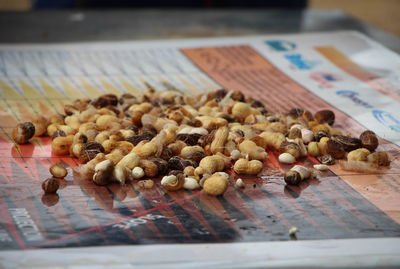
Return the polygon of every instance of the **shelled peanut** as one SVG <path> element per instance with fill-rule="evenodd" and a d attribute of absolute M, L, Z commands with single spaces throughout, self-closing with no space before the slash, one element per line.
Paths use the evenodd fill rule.
<path fill-rule="evenodd" d="M 113 182 L 124 184 L 130 180 L 146 178 L 162 177 L 161 185 L 170 191 L 203 187 L 206 193 L 217 195 L 224 194 L 230 181 L 219 173 L 230 167 L 238 174 L 256 175 L 263 172 L 264 162 L 269 157 L 267 151 L 274 150 L 279 152 L 279 161 L 286 164 L 293 164 L 308 155 L 324 159 L 323 164 L 330 164 L 336 159 L 344 159 L 348 153 L 349 161 L 366 162 L 377 166 L 388 165 L 390 161 L 385 152 L 372 152 L 378 147 L 378 140 L 373 132 L 367 130 L 358 139 L 342 135 L 341 131 L 333 127 L 336 115 L 330 110 L 317 111 L 313 116 L 309 111 L 299 108 L 292 109 L 287 113 L 272 113 L 267 111 L 262 103 L 246 97 L 239 91 L 228 91 L 223 89 L 193 97 L 171 90 L 162 92 L 148 89 L 139 96 L 124 94 L 119 98 L 112 94 L 103 95 L 93 100 L 77 100 L 65 106 L 63 115 L 57 115 L 47 119 L 38 116 L 30 123 L 19 124 L 13 132 L 14 142 L 21 144 L 26 143 L 34 136 L 47 134 L 52 137 L 52 152 L 57 155 L 69 155 L 78 158 L 81 164 L 76 170 L 85 178 L 89 178 L 99 185 L 103 185 Z M 288 184 L 298 183 L 308 177 L 298 175 L 299 171 L 289 170 L 292 175 L 286 175 Z M 146 182 L 146 189 L 153 186 L 150 181 Z"/>

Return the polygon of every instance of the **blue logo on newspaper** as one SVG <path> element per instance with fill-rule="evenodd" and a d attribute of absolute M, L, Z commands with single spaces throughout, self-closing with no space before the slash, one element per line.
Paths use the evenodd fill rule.
<path fill-rule="evenodd" d="M 386 111 L 380 110 L 373 110 L 372 113 L 373 116 L 382 124 L 387 127 L 396 132 L 400 132 L 400 120 L 394 117 L 393 115 Z"/>
<path fill-rule="evenodd" d="M 316 65 L 320 63 L 320 61 L 310 60 L 304 59 L 303 55 L 299 54 L 285 54 L 284 56 L 292 65 L 301 70 L 310 70 Z"/>
<path fill-rule="evenodd" d="M 349 98 L 352 101 L 357 105 L 364 106 L 362 107 L 369 108 L 373 108 L 373 106 L 364 101 L 360 98 L 358 97 L 359 93 L 354 91 L 348 90 L 340 90 L 342 91 L 337 91 L 336 94 L 340 96 Z"/>
<path fill-rule="evenodd" d="M 313 72 L 310 74 L 310 78 L 314 80 L 320 84 L 322 86 L 326 88 L 334 88 L 334 86 L 333 82 L 340 81 L 341 79 L 341 77 L 335 74 L 324 72 Z"/>
<path fill-rule="evenodd" d="M 293 43 L 288 41 L 278 40 L 270 40 L 264 42 L 276 51 L 285 52 L 294 50 L 296 47 L 297 46 Z"/>

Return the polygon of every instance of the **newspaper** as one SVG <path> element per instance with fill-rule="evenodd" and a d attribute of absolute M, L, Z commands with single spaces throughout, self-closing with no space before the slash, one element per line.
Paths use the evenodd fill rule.
<path fill-rule="evenodd" d="M 289 240 L 288 231 L 293 225 L 299 228 L 297 239 L 325 239 L 400 236 L 400 170 L 399 166 L 400 126 L 400 56 L 356 32 L 312 33 L 311 34 L 126 42 L 107 42 L 43 45 L 0 45 L 0 246 L 0 250 L 140 244 L 241 242 Z M 194 96 L 204 92 L 224 88 L 241 92 L 265 103 L 268 111 L 285 112 L 294 107 L 303 107 L 313 113 L 322 109 L 332 109 L 336 115 L 335 127 L 356 137 L 366 129 L 373 130 L 380 138 L 380 149 L 388 152 L 392 161 L 391 166 L 377 174 L 365 174 L 343 171 L 336 165 L 319 177 L 302 183 L 299 187 L 285 186 L 281 173 L 291 167 L 279 164 L 276 152 L 270 152 L 263 174 L 258 177 L 243 177 L 247 188 L 237 189 L 232 184 L 223 197 L 210 197 L 200 191 L 165 192 L 158 182 L 153 190 L 141 191 L 135 182 L 122 186 L 115 184 L 102 188 L 82 179 L 71 171 L 77 164 L 76 159 L 51 154 L 51 138 L 35 138 L 27 145 L 14 145 L 10 137 L 11 130 L 19 122 L 25 121 L 34 114 L 51 115 L 62 112 L 62 106 L 78 98 L 92 98 L 104 93 L 138 93 L 150 86 L 159 90 L 175 89 Z M 40 183 L 49 177 L 48 167 L 54 162 L 64 162 L 68 167 L 69 173 L 57 195 L 44 195 Z M 319 161 L 310 157 L 299 162 L 309 166 Z M 238 177 L 232 173 L 231 183 Z"/>

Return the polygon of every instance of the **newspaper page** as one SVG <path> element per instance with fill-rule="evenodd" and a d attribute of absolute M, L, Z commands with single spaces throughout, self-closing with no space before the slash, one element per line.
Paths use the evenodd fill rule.
<path fill-rule="evenodd" d="M 297 240 L 393 237 L 400 236 L 400 104 L 400 57 L 357 32 L 336 32 L 330 33 L 157 41 L 90 43 L 44 45 L 0 45 L 0 250 L 17 250 L 45 248 L 177 243 L 258 242 L 290 240 L 288 232 L 291 227 L 298 227 Z M 76 159 L 51 153 L 51 137 L 35 137 L 26 145 L 14 145 L 10 135 L 16 124 L 26 121 L 33 115 L 51 116 L 63 112 L 63 106 L 79 98 L 94 98 L 105 93 L 121 94 L 125 93 L 138 94 L 150 86 L 158 90 L 176 89 L 192 96 L 219 89 L 238 90 L 244 94 L 264 103 L 268 111 L 284 113 L 295 107 L 302 107 L 313 113 L 322 109 L 330 109 L 336 113 L 335 127 L 355 137 L 368 128 L 379 136 L 379 150 L 387 151 L 391 160 L 391 166 L 371 174 L 344 171 L 336 164 L 319 176 L 303 182 L 298 186 L 286 186 L 282 175 L 292 166 L 278 163 L 276 151 L 270 151 L 263 172 L 257 176 L 240 176 L 245 183 L 245 188 L 237 188 L 234 183 L 239 176 L 230 170 L 230 185 L 226 193 L 219 197 L 210 196 L 199 190 L 170 192 L 161 187 L 159 177 L 151 190 L 141 190 L 135 181 L 122 185 L 97 186 L 72 171 L 79 164 Z M 63 162 L 68 168 L 68 174 L 56 195 L 44 195 L 40 184 L 50 176 L 48 169 L 55 162 Z M 307 157 L 296 162 L 309 167 L 320 162 L 312 157 Z"/>

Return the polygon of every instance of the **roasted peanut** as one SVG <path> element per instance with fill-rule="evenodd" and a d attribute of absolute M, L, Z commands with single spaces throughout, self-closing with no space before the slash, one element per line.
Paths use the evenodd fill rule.
<path fill-rule="evenodd" d="M 142 169 L 144 168 L 138 167 L 134 167 L 132 170 L 132 175 L 134 179 L 138 179 L 142 178 L 145 174 L 144 170 Z"/>
<path fill-rule="evenodd" d="M 235 185 L 240 188 L 245 188 L 245 184 L 241 178 L 238 178 L 236 181 Z"/>
<path fill-rule="evenodd" d="M 322 154 L 328 154 L 327 151 L 327 144 L 330 139 L 329 137 L 322 137 L 318 143 L 319 152 Z"/>
<path fill-rule="evenodd" d="M 33 137 L 35 133 L 35 125 L 30 122 L 26 122 L 22 124 L 18 124 L 16 128 L 13 129 L 12 136 L 13 140 L 18 144 L 24 144 L 29 142 L 29 139 Z"/>
<path fill-rule="evenodd" d="M 50 173 L 56 178 L 64 178 L 67 174 L 68 173 L 65 167 L 58 163 L 54 163 L 49 169 Z"/>
<path fill-rule="evenodd" d="M 383 151 L 379 151 L 372 153 L 367 156 L 367 159 L 369 163 L 373 163 L 378 165 L 381 166 L 389 166 L 390 164 L 389 156 L 388 156 L 387 152 Z"/>
<path fill-rule="evenodd" d="M 139 165 L 144 171 L 145 175 L 148 177 L 154 177 L 159 173 L 157 165 L 153 162 L 149 160 L 140 160 Z"/>
<path fill-rule="evenodd" d="M 294 163 L 296 160 L 294 156 L 289 153 L 283 153 L 281 154 L 280 154 L 278 158 L 281 163 L 290 164 Z"/>
<path fill-rule="evenodd" d="M 185 167 L 183 171 L 186 176 L 189 177 L 196 175 L 194 174 L 195 168 L 192 166 L 188 166 L 186 167 Z"/>
<path fill-rule="evenodd" d="M 125 156 L 118 162 L 117 166 L 129 168 L 127 169 L 131 170 L 138 166 L 140 161 L 140 157 L 136 154 L 134 153 L 130 153 Z"/>
<path fill-rule="evenodd" d="M 156 142 L 150 141 L 146 143 L 141 143 L 145 141 L 142 141 L 132 149 L 131 153 L 136 153 L 139 157 L 144 158 L 151 156 L 155 154 L 157 150 L 157 147 L 155 143 Z"/>
<path fill-rule="evenodd" d="M 309 155 L 310 153 L 310 155 L 315 157 L 319 155 L 320 153 L 319 149 L 318 144 L 317 142 L 310 142 L 307 147 L 308 153 Z"/>
<path fill-rule="evenodd" d="M 140 188 L 147 189 L 151 189 L 154 185 L 154 181 L 149 179 L 145 180 L 142 180 L 138 181 L 138 185 Z"/>
<path fill-rule="evenodd" d="M 326 123 L 330 125 L 334 125 L 333 124 L 335 120 L 335 115 L 333 111 L 329 110 L 322 110 L 315 113 L 314 118 L 317 122 L 322 123 Z"/>
<path fill-rule="evenodd" d="M 263 166 L 262 162 L 258 160 L 255 160 L 249 161 L 245 159 L 240 159 L 236 161 L 234 165 L 234 171 L 239 174 L 244 174 L 255 175 L 262 171 Z"/>
<path fill-rule="evenodd" d="M 164 176 L 161 181 L 161 185 L 166 189 L 169 191 L 176 191 L 183 188 L 183 187 L 185 183 L 185 178 L 183 174 L 184 173 L 180 173 L 176 175 L 172 175 Z"/>
<path fill-rule="evenodd" d="M 229 132 L 229 128 L 226 126 L 222 126 L 224 127 L 220 127 L 216 132 L 213 140 L 210 147 L 210 151 L 214 154 L 215 154 L 218 152 L 223 152 L 225 143 L 228 137 Z"/>
<path fill-rule="evenodd" d="M 279 147 L 280 149 L 282 143 L 286 141 L 285 135 L 281 133 L 275 132 L 268 132 L 268 131 L 260 134 L 260 135 L 265 141 L 268 147 L 271 147 L 276 149 L 279 150 Z"/>
<path fill-rule="evenodd" d="M 303 166 L 297 165 L 293 167 L 287 172 L 286 173 L 284 177 L 285 182 L 290 185 L 297 185 L 302 181 L 310 177 L 311 174 L 309 170 L 305 167 Z"/>
<path fill-rule="evenodd" d="M 336 159 L 340 159 L 344 157 L 345 153 L 343 146 L 338 142 L 334 140 L 330 139 L 327 141 L 327 145 L 326 152 L 330 155 Z"/>
<path fill-rule="evenodd" d="M 79 130 L 80 124 L 81 124 L 78 116 L 76 115 L 73 115 L 65 117 L 64 122 L 65 120 L 65 124 L 76 130 Z"/>
<path fill-rule="evenodd" d="M 52 141 L 52 151 L 54 154 L 61 155 L 65 155 L 69 154 L 69 149 L 73 142 L 73 135 L 68 135 L 70 136 L 62 137 L 63 136 L 57 137 L 53 140 Z"/>
<path fill-rule="evenodd" d="M 35 127 L 35 131 L 34 136 L 39 137 L 37 136 L 42 136 L 46 133 L 49 122 L 45 117 L 39 115 L 32 117 L 32 122 Z"/>
<path fill-rule="evenodd" d="M 360 137 L 361 143 L 363 147 L 369 149 L 367 150 L 374 151 L 378 146 L 378 140 L 375 133 L 369 130 L 365 131 L 360 135 Z"/>
<path fill-rule="evenodd" d="M 190 177 L 186 177 L 185 180 L 183 187 L 183 188 L 188 190 L 192 190 L 200 188 L 200 186 L 198 182 L 195 178 Z"/>
<path fill-rule="evenodd" d="M 248 155 L 249 159 L 262 160 L 266 158 L 268 158 L 268 154 L 266 153 L 264 149 L 256 145 L 257 144 L 250 140 L 244 140 L 243 142 L 239 144 L 238 148 L 243 156 L 244 156 Z"/>
<path fill-rule="evenodd" d="M 201 146 L 195 145 L 197 146 L 187 146 L 183 148 L 182 149 L 180 153 L 180 156 L 184 158 L 187 158 L 187 156 L 195 152 L 204 152 L 204 150 Z"/>
<path fill-rule="evenodd" d="M 300 146 L 296 143 L 292 142 L 288 142 L 286 141 L 282 143 L 279 149 L 279 151 L 283 153 L 287 153 L 291 154 L 294 158 L 298 159 L 301 155 L 301 150 Z"/>
<path fill-rule="evenodd" d="M 206 193 L 211 195 L 218 196 L 224 194 L 228 187 L 228 180 L 223 176 L 219 174 L 213 174 L 213 175 L 209 177 L 204 181 L 203 185 L 203 189 Z"/>
<path fill-rule="evenodd" d="M 208 156 L 202 159 L 199 164 L 199 168 L 200 167 L 205 170 L 204 171 L 203 173 L 213 174 L 213 173 L 221 171 L 225 168 L 225 164 L 224 160 L 221 156 L 215 155 L 211 155 L 213 156 Z"/>
<path fill-rule="evenodd" d="M 370 153 L 370 151 L 368 149 L 364 148 L 361 148 L 354 150 L 348 153 L 347 158 L 349 160 L 363 161 L 367 161 L 367 157 Z"/>
<path fill-rule="evenodd" d="M 112 161 L 108 160 L 104 160 L 97 164 L 94 169 L 95 172 L 93 176 L 93 182 L 98 185 L 105 185 L 111 182 L 114 168 L 114 165 Z"/>
<path fill-rule="evenodd" d="M 115 167 L 112 174 L 112 178 L 113 180 L 118 182 L 121 184 L 125 184 L 126 180 L 129 178 L 131 172 L 128 168 L 120 166 L 115 166 Z"/>
<path fill-rule="evenodd" d="M 42 184 L 42 188 L 45 193 L 56 193 L 59 188 L 60 184 L 58 179 L 54 178 L 47 178 Z"/>

